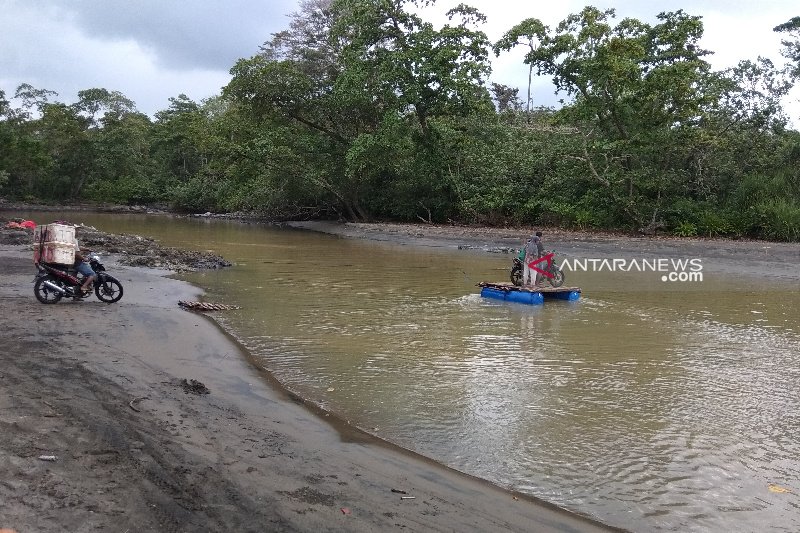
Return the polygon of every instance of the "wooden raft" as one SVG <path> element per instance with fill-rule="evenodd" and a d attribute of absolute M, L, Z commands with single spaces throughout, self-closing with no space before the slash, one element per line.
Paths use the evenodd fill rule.
<path fill-rule="evenodd" d="M 581 291 L 580 287 L 553 287 L 549 286 L 537 287 L 519 287 L 507 282 L 498 283 L 486 282 L 480 282 L 476 285 L 482 288 L 481 293 L 482 297 L 532 305 L 541 304 L 547 299 L 574 301 L 580 299 Z"/>
<path fill-rule="evenodd" d="M 575 292 L 581 293 L 581 288 L 577 287 L 568 287 L 564 286 L 558 287 L 552 287 L 548 285 L 535 287 L 524 287 L 516 286 L 509 282 L 486 282 L 482 281 L 476 284 L 480 287 L 487 287 L 499 290 L 508 291 L 524 291 L 529 292 L 552 293 Z"/>

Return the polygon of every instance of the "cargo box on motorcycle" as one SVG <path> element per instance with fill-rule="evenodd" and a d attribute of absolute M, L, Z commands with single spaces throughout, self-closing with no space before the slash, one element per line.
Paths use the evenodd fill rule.
<path fill-rule="evenodd" d="M 34 230 L 34 243 L 37 244 L 41 242 L 53 242 L 74 243 L 76 238 L 75 227 L 71 225 L 52 223 L 53 224 L 37 225 Z"/>
<path fill-rule="evenodd" d="M 65 265 L 72 265 L 75 260 L 75 254 L 77 246 L 77 242 L 75 238 L 75 226 L 54 223 L 53 224 L 41 225 L 37 226 L 34 230 L 34 263 L 42 262 Z"/>
<path fill-rule="evenodd" d="M 37 246 L 34 250 L 34 263 L 43 262 L 64 265 L 72 265 L 75 260 L 75 244 L 59 242 L 48 242 Z"/>

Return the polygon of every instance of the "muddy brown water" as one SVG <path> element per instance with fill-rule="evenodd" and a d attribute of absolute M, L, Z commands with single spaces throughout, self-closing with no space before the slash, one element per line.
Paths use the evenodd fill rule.
<path fill-rule="evenodd" d="M 81 213 L 19 213 L 40 222 L 63 219 L 90 224 L 103 230 L 153 236 L 167 245 L 214 251 L 236 264 L 233 268 L 182 276 L 207 290 L 207 300 L 242 306 L 217 315 L 220 322 L 288 388 L 345 417 L 356 426 L 457 469 L 530 494 L 613 525 L 638 531 L 800 531 L 800 364 L 800 290 L 795 280 L 743 278 L 708 271 L 702 282 L 663 284 L 653 272 L 567 272 L 568 282 L 585 290 L 579 302 L 549 302 L 542 306 L 511 304 L 480 298 L 477 281 L 505 281 L 511 256 L 460 250 L 453 246 L 426 248 L 218 220 Z"/>

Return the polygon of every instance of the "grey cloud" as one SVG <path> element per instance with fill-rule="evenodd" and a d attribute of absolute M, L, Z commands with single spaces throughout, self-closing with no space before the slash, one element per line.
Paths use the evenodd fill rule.
<path fill-rule="evenodd" d="M 299 9 L 296 0 L 261 1 L 257 0 L 166 0 L 71 0 L 67 2 L 55 0 L 38 0 L 37 3 L 58 7 L 70 18 L 70 22 L 89 36 L 111 40 L 134 40 L 155 56 L 157 63 L 164 68 L 185 70 L 196 69 L 229 70 L 237 59 L 255 54 L 262 43 L 270 38 L 272 34 L 288 26 L 287 15 Z"/>

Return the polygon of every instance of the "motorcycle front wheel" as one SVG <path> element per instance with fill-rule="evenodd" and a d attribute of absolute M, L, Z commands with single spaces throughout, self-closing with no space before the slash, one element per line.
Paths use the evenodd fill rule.
<path fill-rule="evenodd" d="M 109 276 L 103 278 L 95 281 L 95 295 L 102 301 L 108 303 L 114 303 L 120 300 L 123 295 L 123 287 L 119 281 Z"/>
<path fill-rule="evenodd" d="M 558 287 L 562 286 L 565 280 L 565 276 L 560 268 L 554 266 L 550 271 L 552 277 L 548 279 L 552 287 Z"/>
<path fill-rule="evenodd" d="M 56 279 L 51 276 L 45 276 L 37 279 L 34 286 L 34 292 L 37 299 L 44 304 L 54 304 L 60 301 L 63 296 L 61 292 L 52 289 L 45 285 L 46 281 L 58 286 L 62 286 Z"/>

